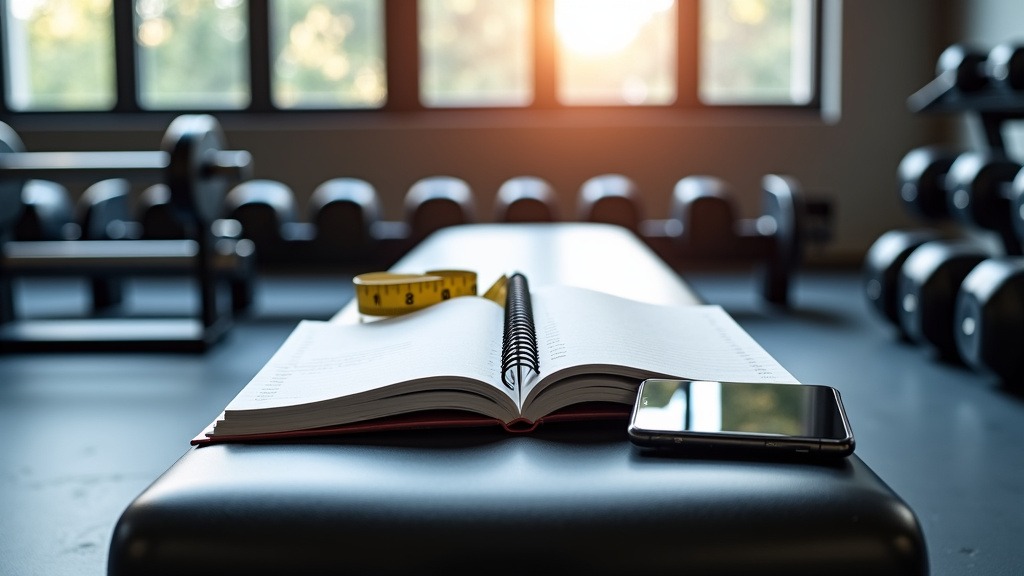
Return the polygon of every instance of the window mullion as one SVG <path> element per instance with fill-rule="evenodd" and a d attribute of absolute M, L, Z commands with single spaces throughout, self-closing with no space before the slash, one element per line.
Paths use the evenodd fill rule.
<path fill-rule="evenodd" d="M 824 25 L 823 0 L 815 0 L 813 4 L 813 33 L 811 57 L 814 59 L 812 65 L 812 97 L 808 105 L 809 108 L 820 109 L 822 105 L 824 43 L 823 36 Z"/>
<path fill-rule="evenodd" d="M 541 109 L 558 107 L 557 93 L 556 52 L 557 48 L 555 39 L 554 22 L 554 0 L 535 0 L 533 8 L 533 28 L 534 98 L 532 107 Z"/>
<path fill-rule="evenodd" d="M 422 109 L 419 96 L 420 76 L 419 34 L 418 25 L 418 2 L 400 1 L 384 1 L 385 27 L 385 44 L 387 100 L 382 109 L 394 111 L 405 111 Z"/>
<path fill-rule="evenodd" d="M 690 108 L 700 105 L 699 90 L 699 64 L 700 26 L 699 21 L 700 13 L 699 0 L 677 0 L 677 91 L 676 106 Z"/>
<path fill-rule="evenodd" d="M 249 29 L 249 60 L 250 110 L 257 111 L 269 111 L 274 109 L 273 100 L 271 94 L 272 87 L 271 76 L 272 72 L 271 61 L 271 39 L 269 5 L 268 0 L 250 0 L 248 17 Z"/>
<path fill-rule="evenodd" d="M 139 111 L 138 92 L 137 56 L 135 48 L 134 13 L 134 1 L 128 2 L 116 2 L 112 3 L 114 35 L 114 45 L 116 96 L 115 110 L 119 112 L 132 112 Z"/>

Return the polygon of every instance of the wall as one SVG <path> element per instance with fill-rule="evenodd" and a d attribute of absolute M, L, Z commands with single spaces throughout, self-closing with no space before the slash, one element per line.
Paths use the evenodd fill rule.
<path fill-rule="evenodd" d="M 589 177 L 608 172 L 624 173 L 637 181 L 645 198 L 644 215 L 651 218 L 666 217 L 672 186 L 683 176 L 700 173 L 722 176 L 734 184 L 741 217 L 759 213 L 759 180 L 764 173 L 779 172 L 796 176 L 807 191 L 825 195 L 835 200 L 835 238 L 826 250 L 809 255 L 815 263 L 859 263 L 865 249 L 885 230 L 909 223 L 896 199 L 895 169 L 907 149 L 944 138 L 942 119 L 915 116 L 907 111 L 906 98 L 931 79 L 938 54 L 943 12 L 931 0 L 827 0 L 828 8 L 841 10 L 841 67 L 829 67 L 830 74 L 841 73 L 829 98 L 840 110 L 830 121 L 798 114 L 743 113 L 671 114 L 649 110 L 612 118 L 585 112 L 455 114 L 414 114 L 387 118 L 347 115 L 247 119 L 223 117 L 230 147 L 248 149 L 254 153 L 257 177 L 282 180 L 294 188 L 302 201 L 317 184 L 334 176 L 353 176 L 368 179 L 383 194 L 387 219 L 402 219 L 401 196 L 416 179 L 433 174 L 449 174 L 465 178 L 477 193 L 479 220 L 490 220 L 492 196 L 502 181 L 517 174 L 533 174 L 550 180 L 561 194 L 563 215 L 572 216 L 577 188 Z M 157 125 L 144 118 L 130 118 L 118 126 L 83 125 L 70 132 L 58 119 L 12 117 L 10 121 L 32 150 L 153 148 L 167 122 Z M 992 5 L 990 18 L 1000 22 L 1000 9 Z"/>

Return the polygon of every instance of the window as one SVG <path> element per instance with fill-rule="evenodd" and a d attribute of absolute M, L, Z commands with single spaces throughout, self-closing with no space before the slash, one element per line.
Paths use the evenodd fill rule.
<path fill-rule="evenodd" d="M 701 4 L 700 100 L 709 104 L 755 104 L 759 103 L 805 105 L 814 99 L 813 41 L 815 37 L 812 0 L 703 0 Z"/>
<path fill-rule="evenodd" d="M 5 57 L 3 61 L 7 108 L 16 111 L 39 110 L 109 110 L 115 105 L 116 95 L 114 73 L 114 48 L 112 40 L 112 0 L 96 0 L 88 2 L 48 2 L 27 0 L 6 2 L 2 20 Z"/>
<path fill-rule="evenodd" d="M 663 105 L 676 100 L 676 68 L 677 28 L 676 3 L 669 0 L 554 0 L 554 27 L 556 36 L 558 101 L 563 104 L 618 105 Z"/>
<path fill-rule="evenodd" d="M 193 0 L 135 0 L 135 41 L 138 62 L 139 102 L 143 108 L 154 110 L 207 108 L 222 109 L 242 109 L 250 103 L 248 71 L 248 35 L 246 6 L 242 0 L 220 0 L 201 2 Z"/>
<path fill-rule="evenodd" d="M 532 3 L 527 0 L 419 0 L 420 100 L 426 106 L 526 106 L 532 102 Z"/>
<path fill-rule="evenodd" d="M 817 107 L 820 100 L 820 0 L 235 0 L 0 0 L 2 112 L 108 111 L 123 112 L 197 110 L 255 112 L 318 110 L 526 109 L 600 107 L 687 109 L 728 106 Z"/>
<path fill-rule="evenodd" d="M 270 28 L 273 105 L 282 109 L 305 108 L 377 108 L 383 105 L 386 96 L 383 3 L 377 0 L 278 0 L 270 4 Z"/>

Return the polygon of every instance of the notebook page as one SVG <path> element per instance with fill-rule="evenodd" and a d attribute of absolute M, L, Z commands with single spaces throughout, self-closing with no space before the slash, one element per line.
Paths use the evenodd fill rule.
<path fill-rule="evenodd" d="M 494 387 L 505 390 L 497 381 L 503 314 L 501 307 L 483 298 L 462 297 L 450 300 L 412 314 L 371 323 L 350 325 L 313 321 L 302 321 L 269 361 L 250 382 L 227 406 L 227 411 L 261 409 L 322 401 L 371 391 L 390 384 L 433 376 L 459 376 L 493 383 Z"/>
<path fill-rule="evenodd" d="M 644 303 L 581 288 L 558 286 L 541 288 L 532 295 L 538 336 L 542 375 L 582 365 L 619 365 L 691 379 L 748 382 L 798 383 L 796 379 L 772 357 L 719 306 L 669 306 Z"/>

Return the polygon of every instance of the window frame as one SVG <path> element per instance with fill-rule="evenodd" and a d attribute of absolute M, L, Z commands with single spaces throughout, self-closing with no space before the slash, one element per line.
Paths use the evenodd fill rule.
<path fill-rule="evenodd" d="M 6 47 L 0 41 L 0 63 L 4 68 L 0 77 L 0 117 L 69 117 L 108 116 L 112 114 L 163 117 L 181 113 L 212 113 L 220 116 L 340 114 L 347 116 L 375 116 L 414 112 L 476 115 L 497 112 L 527 113 L 545 111 L 599 111 L 603 114 L 633 114 L 640 110 L 669 111 L 686 114 L 698 111 L 735 111 L 822 112 L 824 44 L 824 0 L 812 0 L 812 96 L 806 104 L 761 103 L 709 104 L 701 102 L 699 96 L 700 0 L 677 0 L 676 100 L 672 103 L 653 105 L 585 105 L 560 103 L 557 96 L 556 43 L 553 26 L 554 0 L 533 0 L 533 102 L 524 106 L 439 107 L 423 105 L 420 99 L 420 64 L 417 2 L 384 0 L 384 41 L 387 96 L 382 106 L 369 108 L 280 108 L 274 105 L 271 89 L 272 77 L 270 0 L 247 0 L 248 16 L 250 102 L 245 108 L 144 109 L 138 101 L 138 63 L 134 34 L 134 2 L 112 1 L 115 71 L 115 104 L 110 110 L 10 110 L 7 101 Z M 5 10 L 0 12 L 0 26 L 6 27 Z"/>

